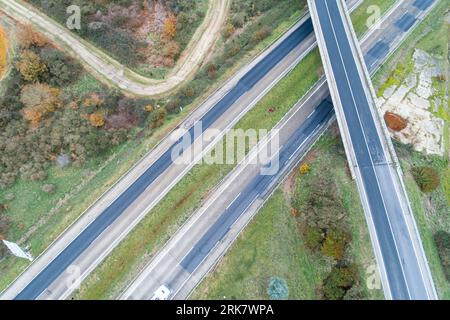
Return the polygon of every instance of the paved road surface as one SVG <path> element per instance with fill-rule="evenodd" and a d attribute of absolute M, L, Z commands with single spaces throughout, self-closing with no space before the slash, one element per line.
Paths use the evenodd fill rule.
<path fill-rule="evenodd" d="M 360 190 L 365 207 L 369 213 L 375 229 L 376 239 L 372 241 L 379 246 L 383 262 L 382 266 L 386 271 L 389 288 L 385 288 L 393 299 L 436 299 L 431 275 L 428 268 L 424 267 L 425 255 L 421 247 L 414 244 L 409 224 L 404 216 L 412 216 L 405 196 L 406 192 L 399 181 L 398 173 L 392 165 L 392 159 L 388 149 L 388 145 L 384 140 L 384 134 L 377 123 L 376 107 L 365 77 L 364 69 L 360 63 L 359 55 L 352 45 L 352 35 L 346 23 L 346 18 L 340 1 L 310 0 L 310 6 L 316 31 L 324 61 L 335 105 L 342 115 L 341 129 L 347 137 L 353 157 L 349 160 L 357 167 L 355 170 L 358 177 Z M 412 27 L 412 23 L 406 23 L 401 19 L 396 26 L 400 28 Z M 416 3 L 427 1 L 423 0 Z"/>
<path fill-rule="evenodd" d="M 323 112 L 330 107 L 327 85 L 324 78 L 315 87 L 308 96 L 301 100 L 277 127 L 284 145 L 281 152 L 281 165 L 278 173 L 274 176 L 268 177 L 260 174 L 261 166 L 243 163 L 235 169 L 233 173 L 222 182 L 220 186 L 190 220 L 166 245 L 133 282 L 122 295 L 120 299 L 148 299 L 161 284 L 166 284 L 174 291 L 171 298 L 176 299 L 185 299 L 215 264 L 216 265 L 258 210 L 271 191 L 285 175 L 301 158 L 310 145 L 315 141 L 329 122 L 331 114 L 324 116 L 317 110 Z M 399 29 L 397 21 L 406 14 L 416 17 L 416 25 L 419 20 L 420 12 L 408 1 L 399 1 L 382 20 L 383 28 L 370 31 L 361 44 L 369 69 L 373 73 L 385 60 L 388 54 L 394 51 L 411 29 Z M 374 58 L 372 53 L 382 42 L 388 49 Z"/>

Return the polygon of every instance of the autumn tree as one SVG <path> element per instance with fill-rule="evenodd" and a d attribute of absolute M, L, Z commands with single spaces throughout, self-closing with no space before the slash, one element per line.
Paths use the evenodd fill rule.
<path fill-rule="evenodd" d="M 41 58 L 37 54 L 30 50 L 24 50 L 21 54 L 20 59 L 16 66 L 20 73 L 26 81 L 34 82 L 38 80 L 40 76 L 42 76 L 47 70 L 46 65 L 42 62 Z"/>
<path fill-rule="evenodd" d="M 429 193 L 435 190 L 439 187 L 440 183 L 440 178 L 438 172 L 434 169 L 430 167 L 414 167 L 411 171 L 414 178 L 416 182 L 420 188 L 424 193 Z"/>
<path fill-rule="evenodd" d="M 92 126 L 99 128 L 104 126 L 105 122 L 104 115 L 100 113 L 94 113 L 89 116 L 89 120 Z"/>
<path fill-rule="evenodd" d="M 222 36 L 226 39 L 227 39 L 233 35 L 235 31 L 235 28 L 233 24 L 229 23 L 228 22 L 224 28 L 223 28 L 222 32 Z"/>
<path fill-rule="evenodd" d="M 25 120 L 29 121 L 32 125 L 36 125 L 40 123 L 42 119 L 43 115 L 43 113 L 37 108 L 32 107 L 30 108 L 25 108 L 23 111 L 23 116 Z"/>
<path fill-rule="evenodd" d="M 150 125 L 152 129 L 154 129 L 162 126 L 167 115 L 167 112 L 165 108 L 159 108 L 155 111 L 157 112 L 153 112 L 150 121 Z"/>
<path fill-rule="evenodd" d="M 31 25 L 23 25 L 19 30 L 18 34 L 17 38 L 18 36 L 19 43 L 22 48 L 27 49 L 33 46 L 38 47 L 43 47 L 48 44 L 48 39 L 39 33 L 35 31 Z"/>
<path fill-rule="evenodd" d="M 48 112 L 52 112 L 61 107 L 62 103 L 60 99 L 60 89 L 51 87 L 49 85 L 41 83 L 36 83 L 24 86 L 21 92 L 21 96 L 20 100 L 26 107 L 31 108 L 37 108 L 44 113 Z"/>
<path fill-rule="evenodd" d="M 344 257 L 345 251 L 350 240 L 350 235 L 344 231 L 336 229 L 332 229 L 327 232 L 324 243 L 323 241 L 321 251 L 324 255 L 332 258 L 337 261 L 341 261 Z"/>
<path fill-rule="evenodd" d="M 51 87 L 46 84 L 36 83 L 24 86 L 21 91 L 20 101 L 26 106 L 22 111 L 23 117 L 33 125 L 39 124 L 45 114 L 52 112 L 61 107 L 62 103 L 60 99 L 60 90 L 56 88 Z"/>
<path fill-rule="evenodd" d="M 94 93 L 91 93 L 83 102 L 83 106 L 86 107 L 99 107 L 103 104 L 103 100 L 98 94 Z"/>
<path fill-rule="evenodd" d="M 164 24 L 164 36 L 169 39 L 174 39 L 176 35 L 177 29 L 177 19 L 175 15 L 170 15 L 165 19 Z"/>
<path fill-rule="evenodd" d="M 1 77 L 6 68 L 7 64 L 7 53 L 8 41 L 6 37 L 6 35 L 2 28 L 0 26 L 0 77 Z"/>

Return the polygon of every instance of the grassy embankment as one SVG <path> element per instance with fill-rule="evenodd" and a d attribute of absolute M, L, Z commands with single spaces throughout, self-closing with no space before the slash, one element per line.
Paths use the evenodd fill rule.
<path fill-rule="evenodd" d="M 291 195 L 284 193 L 287 183 L 277 190 L 241 237 L 232 248 L 213 274 L 206 279 L 194 294 L 193 298 L 239 298 L 260 299 L 267 298 L 266 288 L 269 277 L 276 275 L 284 277 L 287 281 L 290 291 L 289 299 L 310 299 L 317 298 L 317 289 L 330 267 L 315 254 L 308 251 L 303 243 L 302 237 L 297 231 L 295 220 L 289 216 Z M 352 252 L 354 259 L 360 266 L 367 266 L 374 262 L 366 225 L 355 186 L 345 173 L 345 159 L 340 155 L 331 153 L 327 150 L 320 148 L 321 142 L 314 149 L 321 150 L 320 155 L 313 163 L 313 170 L 318 170 L 322 165 L 332 163 L 335 169 L 335 177 L 347 208 L 347 213 L 353 236 L 352 247 Z M 387 11 L 396 1 L 366 1 L 351 15 L 357 34 L 360 36 L 366 32 L 367 8 L 372 5 L 380 5 L 383 12 Z M 366 291 L 367 298 L 381 298 L 382 294 L 380 290 Z M 295 179 L 295 184 L 299 189 L 303 184 L 300 177 L 295 175 L 290 179 Z M 366 274 L 360 272 L 363 280 Z M 310 180 L 313 175 L 305 178 Z M 266 268 L 259 268 L 262 264 Z M 303 189 L 304 194 L 309 192 Z"/>

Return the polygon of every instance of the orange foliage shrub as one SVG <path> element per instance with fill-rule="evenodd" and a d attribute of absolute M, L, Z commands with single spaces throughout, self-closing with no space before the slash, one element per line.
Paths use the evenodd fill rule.
<path fill-rule="evenodd" d="M 83 105 L 86 107 L 98 107 L 102 105 L 103 103 L 103 101 L 99 95 L 95 93 L 94 93 L 84 100 Z"/>
<path fill-rule="evenodd" d="M 1 27 L 0 28 L 0 77 L 2 76 L 6 68 L 7 64 L 7 56 L 8 40 L 5 33 Z"/>
<path fill-rule="evenodd" d="M 31 46 L 42 47 L 48 44 L 48 39 L 39 33 L 34 30 L 30 25 L 23 25 L 20 29 L 18 34 L 18 38 L 20 46 L 25 49 L 27 49 L 31 47 Z"/>
<path fill-rule="evenodd" d="M 36 125 L 40 123 L 42 119 L 43 115 L 43 114 L 39 109 L 39 108 L 34 107 L 31 107 L 23 109 L 23 117 L 33 125 Z"/>
<path fill-rule="evenodd" d="M 19 71 L 25 80 L 30 81 L 37 81 L 42 74 L 48 70 L 46 66 L 38 55 L 32 51 L 28 50 L 24 50 L 21 55 L 20 60 L 18 61 L 16 66 Z"/>
<path fill-rule="evenodd" d="M 103 115 L 98 113 L 94 113 L 89 116 L 89 120 L 92 126 L 100 128 L 98 127 L 100 127 L 104 126 L 105 122 L 104 116 Z"/>
<path fill-rule="evenodd" d="M 173 15 L 171 15 L 165 19 L 164 24 L 164 36 L 170 39 L 171 39 L 175 38 L 177 30 L 177 18 Z"/>

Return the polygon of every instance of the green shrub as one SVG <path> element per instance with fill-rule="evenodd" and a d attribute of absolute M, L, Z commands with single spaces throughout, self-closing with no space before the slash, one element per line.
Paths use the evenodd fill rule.
<path fill-rule="evenodd" d="M 324 240 L 324 233 L 320 228 L 308 226 L 305 226 L 303 232 L 303 237 L 307 248 L 312 251 L 316 251 L 320 249 Z"/>
<path fill-rule="evenodd" d="M 442 231 L 438 231 L 434 236 L 434 240 L 438 249 L 438 251 L 441 262 L 447 281 L 450 281 L 450 235 L 448 232 Z"/>
<path fill-rule="evenodd" d="M 246 20 L 245 13 L 241 12 L 234 14 L 231 18 L 231 22 L 234 27 L 236 28 L 240 28 L 244 26 Z"/>
<path fill-rule="evenodd" d="M 256 43 L 257 43 L 261 41 L 270 35 L 272 32 L 271 28 L 267 26 L 263 26 L 252 35 L 252 41 Z"/>
<path fill-rule="evenodd" d="M 322 294 L 324 299 L 329 300 L 343 300 L 346 294 L 358 281 L 358 273 L 357 269 L 354 265 L 346 266 L 342 266 L 336 265 L 331 271 L 327 278 L 324 281 L 322 287 Z"/>
<path fill-rule="evenodd" d="M 322 245 L 321 251 L 324 255 L 332 258 L 337 261 L 341 261 L 344 257 L 345 251 L 352 237 L 343 230 L 334 229 L 330 229 L 327 233 L 325 240 Z"/>
<path fill-rule="evenodd" d="M 439 175 L 437 171 L 430 167 L 414 167 L 412 170 L 412 174 L 417 184 L 422 191 L 423 192 L 428 193 L 433 191 L 437 189 L 440 184 L 440 180 Z"/>

